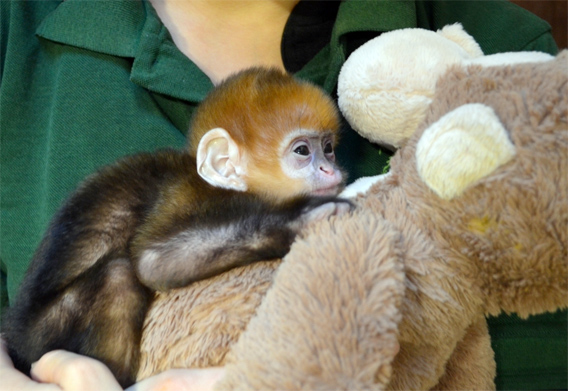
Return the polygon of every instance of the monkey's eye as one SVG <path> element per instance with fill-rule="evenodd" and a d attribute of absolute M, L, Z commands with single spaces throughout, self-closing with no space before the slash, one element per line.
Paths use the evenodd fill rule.
<path fill-rule="evenodd" d="M 294 153 L 304 156 L 309 156 L 310 152 L 310 151 L 307 145 L 301 145 L 294 149 Z"/>
<path fill-rule="evenodd" d="M 329 154 L 333 153 L 333 146 L 331 142 L 329 142 L 325 144 L 323 150 L 324 154 Z"/>

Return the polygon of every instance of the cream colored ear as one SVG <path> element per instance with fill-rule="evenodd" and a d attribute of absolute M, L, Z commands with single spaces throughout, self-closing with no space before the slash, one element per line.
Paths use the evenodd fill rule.
<path fill-rule="evenodd" d="M 507 132 L 492 108 L 482 104 L 466 104 L 448 113 L 426 129 L 418 142 L 416 149 L 417 168 L 422 180 L 436 193 L 443 199 L 449 200 L 459 195 L 471 185 L 480 179 L 490 174 L 500 166 L 511 160 L 515 154 L 515 148 L 509 139 Z"/>
<path fill-rule="evenodd" d="M 479 45 L 471 35 L 470 35 L 464 30 L 462 25 L 458 23 L 453 24 L 445 26 L 441 29 L 437 31 L 437 33 L 447 39 L 456 43 L 462 48 L 473 58 L 475 58 L 483 56 L 483 52 Z"/>
<path fill-rule="evenodd" d="M 238 146 L 226 130 L 221 128 L 216 128 L 207 132 L 201 139 L 197 148 L 197 170 L 200 176 L 212 186 L 240 191 L 247 191 L 247 185 L 243 176 L 246 171 L 244 165 L 243 156 Z"/>

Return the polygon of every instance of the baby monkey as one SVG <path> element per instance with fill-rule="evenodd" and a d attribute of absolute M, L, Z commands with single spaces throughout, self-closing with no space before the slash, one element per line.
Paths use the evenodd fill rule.
<path fill-rule="evenodd" d="M 339 123 L 336 107 L 329 97 L 318 88 L 274 69 L 253 68 L 230 77 L 211 93 L 198 108 L 190 128 L 190 145 L 187 151 L 168 150 L 128 157 L 99 171 L 84 182 L 55 215 L 32 260 L 13 307 L 9 309 L 2 325 L 4 336 L 15 365 L 24 372 L 47 351 L 63 348 L 104 361 L 124 387 L 134 382 L 139 360 L 139 347 L 143 322 L 154 292 L 179 288 L 238 266 L 285 256 L 298 231 L 308 222 L 348 211 L 350 203 L 336 197 L 343 184 L 343 174 L 336 164 L 334 154 Z"/>

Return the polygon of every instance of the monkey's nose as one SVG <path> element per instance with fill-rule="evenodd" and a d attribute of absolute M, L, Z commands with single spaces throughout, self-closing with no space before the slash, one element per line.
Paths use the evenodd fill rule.
<path fill-rule="evenodd" d="M 322 165 L 319 167 L 320 171 L 321 171 L 325 174 L 332 176 L 334 175 L 335 171 L 333 167 L 329 165 Z"/>

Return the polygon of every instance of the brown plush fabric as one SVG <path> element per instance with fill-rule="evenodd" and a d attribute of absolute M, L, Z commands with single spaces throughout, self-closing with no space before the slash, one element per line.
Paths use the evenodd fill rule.
<path fill-rule="evenodd" d="M 144 365 L 141 377 L 172 367 L 204 366 L 226 363 L 227 374 L 217 389 L 493 389 L 495 368 L 484 316 L 504 311 L 526 316 L 568 306 L 568 66 L 568 51 L 552 62 L 509 67 L 452 69 L 440 80 L 424 125 L 391 160 L 391 173 L 357 201 L 357 211 L 313 226 L 299 238 L 273 276 L 274 263 L 252 265 L 158 298 L 147 320 L 143 341 Z M 416 167 L 415 148 L 423 132 L 445 114 L 467 103 L 483 103 L 494 108 L 516 150 L 515 157 L 450 200 L 442 200 L 420 179 Z"/>
<path fill-rule="evenodd" d="M 228 369 L 230 375 L 220 389 L 244 388 L 249 389 L 366 389 L 378 378 L 384 383 L 391 375 L 390 363 L 398 348 L 396 330 L 400 315 L 398 310 L 403 294 L 402 251 L 402 237 L 388 223 L 361 209 L 348 219 L 338 219 L 328 224 L 319 225 L 309 232 L 306 239 L 297 242 L 275 277 L 274 284 L 244 334 L 231 352 Z M 312 238 L 319 238 L 317 247 L 313 244 Z"/>
<path fill-rule="evenodd" d="M 198 282 L 186 288 L 158 294 L 147 316 L 141 347 L 141 360 L 138 378 L 142 379 L 171 368 L 205 367 L 223 364 L 228 350 L 245 328 L 272 282 L 273 275 L 281 261 L 259 263 L 235 269 L 205 281 Z"/>

